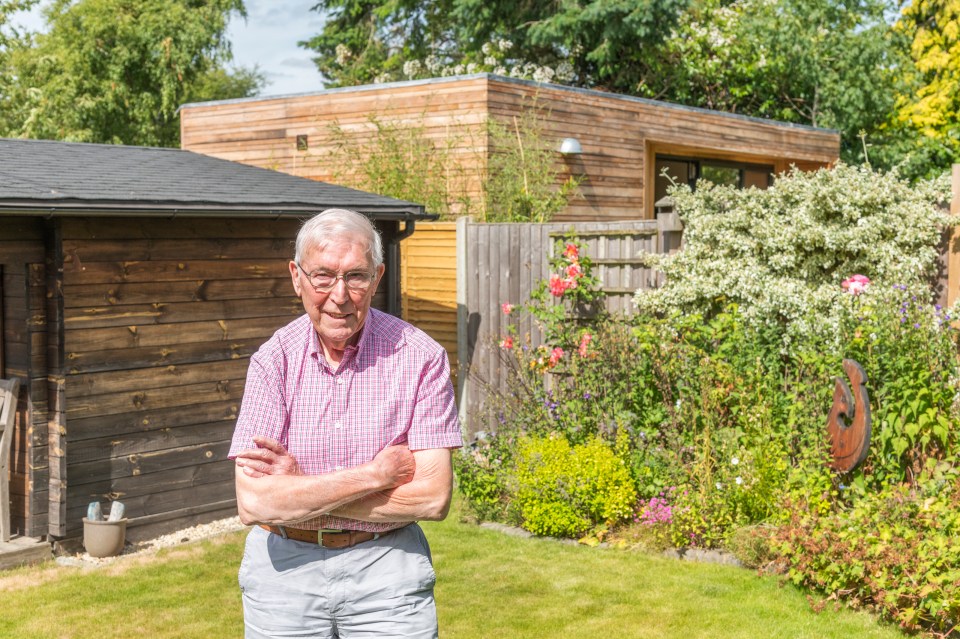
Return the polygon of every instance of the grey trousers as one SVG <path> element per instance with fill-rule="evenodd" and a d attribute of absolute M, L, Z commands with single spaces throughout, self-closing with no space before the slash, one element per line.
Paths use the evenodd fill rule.
<path fill-rule="evenodd" d="M 432 639 L 438 635 L 433 589 L 436 578 L 427 541 L 420 527 L 413 524 L 378 539 L 340 550 L 327 549 L 317 545 L 284 539 L 259 527 L 253 527 L 248 535 L 239 574 L 243 605 L 246 639 L 289 638 L 333 638 L 410 637 Z"/>

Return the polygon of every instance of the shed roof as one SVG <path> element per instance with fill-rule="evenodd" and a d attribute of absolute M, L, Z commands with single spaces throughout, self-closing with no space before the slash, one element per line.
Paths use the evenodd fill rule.
<path fill-rule="evenodd" d="M 161 215 L 256 217 L 301 216 L 334 207 L 353 209 L 377 219 L 431 219 L 421 205 L 178 149 L 0 138 L 0 212 L 53 215 L 85 214 L 154 216 Z"/>

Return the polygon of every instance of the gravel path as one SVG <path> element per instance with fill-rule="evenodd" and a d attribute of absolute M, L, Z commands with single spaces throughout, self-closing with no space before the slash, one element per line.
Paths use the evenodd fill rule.
<path fill-rule="evenodd" d="M 97 558 L 91 556 L 85 552 L 71 556 L 66 556 L 55 558 L 58 564 L 66 566 L 79 566 L 84 567 L 110 564 L 128 557 L 154 554 L 161 549 L 173 547 L 241 530 L 247 528 L 240 522 L 239 517 L 232 517 L 175 531 L 149 540 L 142 541 L 136 544 L 127 544 L 121 554 L 115 557 Z"/>

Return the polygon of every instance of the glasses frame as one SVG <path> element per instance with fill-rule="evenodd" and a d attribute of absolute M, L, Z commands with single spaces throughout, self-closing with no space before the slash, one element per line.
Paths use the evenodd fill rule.
<path fill-rule="evenodd" d="M 313 277 L 317 276 L 317 273 L 308 273 L 298 262 L 294 262 L 298 268 L 306 277 L 311 287 L 317 292 L 327 292 L 331 291 L 336 287 L 338 280 L 343 282 L 345 287 L 348 291 L 360 293 L 368 291 L 372 282 L 377 274 L 372 274 L 361 271 L 350 271 L 346 273 L 338 273 L 333 275 L 333 282 L 328 286 L 324 287 L 314 284 Z M 361 288 L 352 287 L 345 277 L 358 274 L 366 275 L 365 285 Z"/>

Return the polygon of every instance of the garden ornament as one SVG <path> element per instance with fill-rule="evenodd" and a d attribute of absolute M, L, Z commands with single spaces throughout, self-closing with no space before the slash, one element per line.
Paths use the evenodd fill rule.
<path fill-rule="evenodd" d="M 871 421 L 869 399 L 866 387 L 866 375 L 860 364 L 850 359 L 843 359 L 843 368 L 852 385 L 853 393 L 842 378 L 836 377 L 833 404 L 828 416 L 827 429 L 831 446 L 832 461 L 831 468 L 843 472 L 850 472 L 860 464 L 867 456 L 869 447 L 871 430 Z"/>

